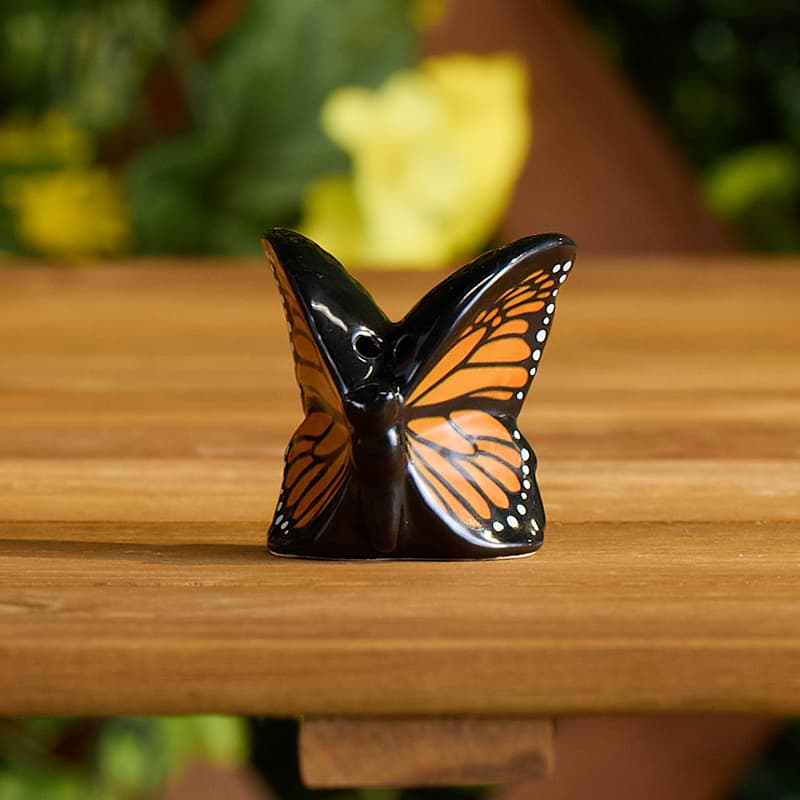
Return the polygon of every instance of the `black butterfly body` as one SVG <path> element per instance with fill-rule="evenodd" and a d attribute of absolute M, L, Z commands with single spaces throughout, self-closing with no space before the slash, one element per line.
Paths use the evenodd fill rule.
<path fill-rule="evenodd" d="M 284 302 L 305 417 L 287 448 L 282 490 L 268 536 L 269 549 L 275 554 L 327 558 L 472 558 L 520 555 L 532 552 L 542 543 L 545 518 L 536 482 L 534 452 L 517 427 L 516 419 L 536 371 L 552 324 L 558 289 L 573 266 L 575 243 L 558 234 L 530 237 L 488 253 L 453 274 L 430 292 L 399 322 L 389 321 L 365 290 L 335 259 L 301 234 L 276 228 L 262 239 Z"/>

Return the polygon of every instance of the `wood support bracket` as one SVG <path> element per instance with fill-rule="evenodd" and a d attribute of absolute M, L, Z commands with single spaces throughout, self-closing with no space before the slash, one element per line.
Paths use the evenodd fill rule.
<path fill-rule="evenodd" d="M 306 717 L 301 726 L 299 746 L 301 771 L 305 784 L 312 788 L 437 786 L 500 783 L 545 776 L 551 773 L 553 762 L 553 722 L 548 719 L 497 717 Z"/>

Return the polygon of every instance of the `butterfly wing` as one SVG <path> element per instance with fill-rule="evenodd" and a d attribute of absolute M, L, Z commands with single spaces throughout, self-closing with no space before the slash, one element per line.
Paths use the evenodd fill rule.
<path fill-rule="evenodd" d="M 371 366 L 355 352 L 350 338 L 353 330 L 373 325 L 381 330 L 385 320 L 364 291 L 345 271 L 340 264 L 311 241 L 294 232 L 278 229 L 263 237 L 263 245 L 281 293 L 288 326 L 305 418 L 293 436 L 287 450 L 282 489 L 269 534 L 270 547 L 279 551 L 281 541 L 297 536 L 312 538 L 320 531 L 344 493 L 351 476 L 351 442 L 343 408 L 343 397 L 351 387 L 364 380 Z M 345 315 L 355 315 L 359 321 L 357 325 Z"/>
<path fill-rule="evenodd" d="M 552 326 L 558 290 L 571 269 L 575 253 L 574 244 L 565 237 L 552 235 L 527 238 L 494 252 L 465 267 L 432 292 L 408 315 L 402 327 L 418 344 L 418 351 L 409 364 L 406 393 L 406 439 L 411 476 L 422 495 L 446 522 L 464 536 L 496 543 L 540 541 L 545 519 L 535 482 L 533 450 L 517 428 L 516 418 L 537 371 Z"/>
<path fill-rule="evenodd" d="M 261 239 L 283 299 L 305 412 L 321 403 L 341 415 L 343 398 L 348 392 L 374 378 L 376 362 L 360 354 L 353 341 L 365 333 L 371 335 L 376 342 L 385 340 L 390 323 L 374 303 L 366 291 L 344 268 L 338 261 L 309 239 L 293 231 L 276 228 Z"/>
<path fill-rule="evenodd" d="M 340 419 L 324 411 L 312 411 L 305 418 L 293 436 L 286 453 L 283 484 L 269 536 L 289 536 L 313 523 L 329 504 L 338 498 L 349 476 L 349 439 L 347 430 Z"/>
<path fill-rule="evenodd" d="M 340 420 L 343 419 L 341 393 L 311 330 L 309 322 L 286 272 L 270 243 L 265 240 L 264 245 L 281 295 L 289 333 L 292 352 L 295 364 L 295 376 L 300 389 L 303 409 L 307 414 L 318 409 L 326 411 L 330 416 Z"/>

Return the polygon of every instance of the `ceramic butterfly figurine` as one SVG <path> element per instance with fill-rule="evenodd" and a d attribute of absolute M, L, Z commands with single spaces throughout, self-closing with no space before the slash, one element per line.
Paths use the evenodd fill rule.
<path fill-rule="evenodd" d="M 575 258 L 575 243 L 561 234 L 529 237 L 486 254 L 454 273 L 426 295 L 399 323 L 390 321 L 358 282 L 333 257 L 299 233 L 276 228 L 262 240 L 283 298 L 305 417 L 287 447 L 282 489 L 268 537 L 269 551 L 279 555 L 343 559 L 383 558 L 462 559 L 524 555 L 541 545 L 546 520 L 534 474 L 536 463 L 532 448 L 517 427 L 517 416 L 539 365 L 551 329 L 559 287 L 566 279 Z"/>

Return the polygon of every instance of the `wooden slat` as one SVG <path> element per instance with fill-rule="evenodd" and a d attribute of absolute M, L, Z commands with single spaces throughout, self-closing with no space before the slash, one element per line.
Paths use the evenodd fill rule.
<path fill-rule="evenodd" d="M 263 553 L 263 524 L 5 523 L 0 530 L 0 704 L 6 712 L 232 711 L 279 714 L 550 714 L 571 712 L 732 710 L 783 713 L 800 710 L 800 568 L 797 563 L 797 523 L 553 524 L 545 550 L 531 559 L 477 564 L 321 564 L 269 558 Z"/>
<path fill-rule="evenodd" d="M 536 448 L 549 524 L 544 549 L 530 559 L 476 564 L 338 564 L 271 559 L 264 551 L 265 529 L 279 485 L 282 452 L 300 413 L 277 295 L 265 268 L 250 264 L 144 265 L 64 269 L 24 266 L 0 271 L 0 713 L 83 713 L 211 711 L 332 715 L 544 715 L 570 712 L 729 711 L 786 713 L 800 711 L 800 328 L 797 324 L 800 264 L 742 259 L 582 262 L 565 290 L 551 345 L 521 422 Z M 439 275 L 370 274 L 363 278 L 394 317 L 406 310 Z"/>
<path fill-rule="evenodd" d="M 0 489 L 3 493 L 3 513 L 12 519 L 30 521 L 61 519 L 100 521 L 115 518 L 153 522 L 262 520 L 265 524 L 271 514 L 280 484 L 281 458 L 264 454 L 262 461 L 224 458 L 208 459 L 143 458 L 135 462 L 123 459 L 16 459 L 0 464 Z M 800 521 L 800 462 L 776 459 L 709 460 L 665 459 L 655 461 L 640 458 L 627 460 L 546 460 L 539 471 L 551 518 L 565 522 L 645 522 L 674 519 L 696 522 L 747 517 L 760 521 Z"/>
<path fill-rule="evenodd" d="M 400 718 L 308 717 L 302 721 L 299 746 L 300 764 L 304 784 L 311 788 L 439 786 L 494 784 L 543 777 L 551 774 L 553 762 L 553 723 L 549 720 L 517 718 Z"/>

